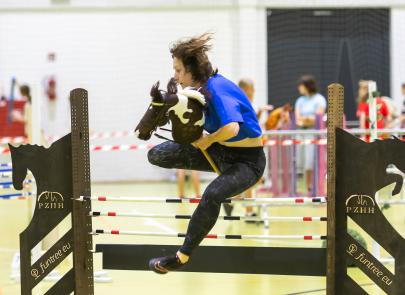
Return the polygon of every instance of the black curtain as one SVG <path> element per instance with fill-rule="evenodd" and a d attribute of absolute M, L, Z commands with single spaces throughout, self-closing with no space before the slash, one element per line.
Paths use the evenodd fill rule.
<path fill-rule="evenodd" d="M 386 96 L 390 96 L 390 41 L 389 30 L 390 14 L 388 9 L 329 9 L 305 10 L 269 9 L 267 20 L 268 60 L 268 83 L 269 103 L 278 106 L 288 102 L 294 103 L 298 95 L 296 82 L 302 74 L 314 75 L 318 83 L 319 91 L 326 97 L 327 87 L 330 83 L 339 82 L 345 86 L 345 113 L 348 120 L 355 120 L 357 88 L 359 79 L 375 80 L 379 91 Z"/>

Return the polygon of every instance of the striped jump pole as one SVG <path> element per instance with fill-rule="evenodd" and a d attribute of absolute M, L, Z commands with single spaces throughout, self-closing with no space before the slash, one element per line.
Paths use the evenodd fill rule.
<path fill-rule="evenodd" d="M 321 235 L 237 235 L 215 234 L 209 234 L 204 238 L 209 239 L 249 239 L 272 240 L 284 240 L 288 239 L 299 240 L 325 240 L 327 236 Z M 126 235 L 145 236 L 170 237 L 174 237 L 183 238 L 187 235 L 184 233 L 174 233 L 152 232 L 129 231 L 127 230 L 114 230 L 96 229 L 89 234 L 96 235 L 100 234 L 113 235 Z"/>
<path fill-rule="evenodd" d="M 223 220 L 236 221 L 240 220 L 255 221 L 277 221 L 284 222 L 295 221 L 299 222 L 304 221 L 302 222 L 321 221 L 327 221 L 326 217 L 299 216 L 275 216 L 267 217 L 259 218 L 261 217 L 239 216 L 219 216 L 218 219 Z M 152 218 L 175 219 L 191 219 L 191 215 L 184 215 L 162 214 L 141 214 L 133 213 L 111 212 L 106 212 L 92 211 L 89 216 L 96 217 L 102 216 L 111 217 L 123 217 L 146 218 Z"/>
<path fill-rule="evenodd" d="M 378 201 L 378 205 L 382 206 L 385 205 L 405 205 L 405 200 L 386 200 L 384 201 Z"/>
<path fill-rule="evenodd" d="M 10 162 L 6 163 L 0 163 L 0 167 L 1 169 L 7 167 L 7 168 L 11 168 L 12 167 L 12 163 Z"/>
<path fill-rule="evenodd" d="M 13 186 L 13 182 L 9 181 L 5 182 L 0 182 L 0 189 L 11 189 L 15 188 Z M 25 181 L 24 180 L 24 184 L 33 183 L 34 181 L 33 179 L 29 179 Z"/>
<path fill-rule="evenodd" d="M 199 198 L 175 198 L 153 197 L 123 197 L 101 196 L 82 196 L 76 200 L 80 201 L 91 200 L 91 201 L 124 202 L 135 202 L 158 203 L 198 203 L 202 200 Z M 267 204 L 271 203 L 278 204 L 309 204 L 307 203 L 317 204 L 326 203 L 326 197 L 320 197 L 308 198 L 310 197 L 296 198 L 281 197 L 279 198 L 250 198 L 228 199 L 223 201 L 223 203 L 246 203 Z"/>
<path fill-rule="evenodd" d="M 12 177 L 12 169 L 0 169 L 0 177 L 3 178 L 8 178 Z M 31 171 L 28 171 L 28 175 L 32 175 Z"/>
<path fill-rule="evenodd" d="M 4 183 L 0 183 L 0 189 L 14 189 L 13 183 L 11 182 L 2 182 Z"/>
<path fill-rule="evenodd" d="M 31 196 L 34 194 L 30 192 L 26 192 L 28 193 L 20 193 L 8 194 L 4 194 L 0 195 L 0 201 L 1 199 L 6 200 L 12 200 L 17 199 L 22 200 L 20 199 L 25 199 L 29 196 Z"/>
<path fill-rule="evenodd" d="M 10 178 L 12 176 L 12 172 L 0 172 L 0 177 L 3 178 Z"/>

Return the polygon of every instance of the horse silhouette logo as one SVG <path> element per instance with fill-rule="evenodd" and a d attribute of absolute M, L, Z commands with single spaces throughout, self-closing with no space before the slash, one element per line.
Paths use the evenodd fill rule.
<path fill-rule="evenodd" d="M 375 212 L 375 201 L 370 196 L 362 194 L 352 194 L 346 201 L 346 213 L 363 214 L 374 214 Z"/>
<path fill-rule="evenodd" d="M 61 193 L 57 192 L 44 191 L 39 195 L 38 200 L 38 208 L 39 210 L 44 209 L 49 209 L 53 210 L 62 209 L 64 208 L 64 199 Z"/>

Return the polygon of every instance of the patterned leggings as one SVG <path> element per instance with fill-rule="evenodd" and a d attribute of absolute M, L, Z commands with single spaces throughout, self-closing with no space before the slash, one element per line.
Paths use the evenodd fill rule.
<path fill-rule="evenodd" d="M 213 227 L 216 222 L 220 212 L 221 202 L 228 198 L 238 195 L 258 182 L 264 171 L 266 163 L 265 155 L 262 147 L 241 148 L 227 147 L 216 143 L 208 148 L 208 152 L 222 173 L 211 182 L 203 193 L 201 201 L 194 212 L 189 223 L 185 239 L 180 251 L 187 255 L 191 255 L 192 251 L 197 247 Z M 148 152 L 148 159 L 151 164 L 166 168 L 186 169 L 213 172 L 212 168 L 200 150 L 195 148 L 191 145 L 181 145 L 171 141 L 167 141 L 156 146 Z"/>

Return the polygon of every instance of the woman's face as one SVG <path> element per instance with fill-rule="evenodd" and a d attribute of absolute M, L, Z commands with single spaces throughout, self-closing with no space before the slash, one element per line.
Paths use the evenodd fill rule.
<path fill-rule="evenodd" d="M 242 88 L 248 98 L 252 103 L 254 96 L 254 94 L 255 90 L 253 85 L 245 85 L 247 86 Z"/>
<path fill-rule="evenodd" d="M 298 86 L 298 90 L 300 94 L 301 95 L 308 96 L 309 94 L 308 90 L 307 89 L 304 84 L 299 84 Z"/>
<path fill-rule="evenodd" d="M 362 100 L 364 101 L 368 99 L 368 84 L 366 83 L 359 83 L 358 93 L 358 97 Z"/>
<path fill-rule="evenodd" d="M 181 59 L 174 57 L 173 60 L 174 77 L 177 82 L 184 88 L 186 87 L 193 86 L 193 80 L 192 75 L 190 72 L 186 71 L 186 69 Z"/>

